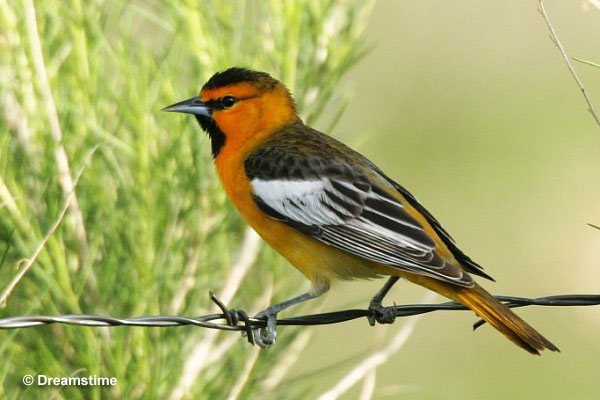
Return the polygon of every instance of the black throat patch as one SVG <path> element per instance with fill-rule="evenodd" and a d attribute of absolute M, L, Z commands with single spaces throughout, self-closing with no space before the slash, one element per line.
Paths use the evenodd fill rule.
<path fill-rule="evenodd" d="M 224 146 L 226 138 L 223 132 L 219 128 L 214 120 L 210 117 L 205 116 L 201 115 L 195 115 L 198 122 L 202 128 L 209 136 L 211 143 L 211 148 L 213 159 L 217 157 L 222 147 Z"/>

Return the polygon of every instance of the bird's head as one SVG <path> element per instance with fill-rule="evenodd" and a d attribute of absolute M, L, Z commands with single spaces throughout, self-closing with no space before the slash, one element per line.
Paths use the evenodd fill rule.
<path fill-rule="evenodd" d="M 235 67 L 215 74 L 205 83 L 198 96 L 166 107 L 161 111 L 189 113 L 194 115 L 203 129 L 209 134 L 211 140 L 213 157 L 217 157 L 225 145 L 232 150 L 238 150 L 250 141 L 260 140 L 275 129 L 298 119 L 294 102 L 292 96 L 284 85 L 266 73 Z"/>

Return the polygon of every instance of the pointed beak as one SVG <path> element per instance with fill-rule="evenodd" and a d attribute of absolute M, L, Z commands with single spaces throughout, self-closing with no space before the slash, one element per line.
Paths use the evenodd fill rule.
<path fill-rule="evenodd" d="M 200 100 L 200 97 L 195 97 L 172 105 L 171 105 L 162 109 L 161 111 L 172 112 L 177 112 L 186 113 L 211 117 L 212 109 Z"/>

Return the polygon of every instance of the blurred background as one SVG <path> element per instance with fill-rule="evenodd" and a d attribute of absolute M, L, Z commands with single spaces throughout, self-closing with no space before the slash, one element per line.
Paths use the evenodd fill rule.
<path fill-rule="evenodd" d="M 76 189 L 77 199 L 28 272 L 9 296 L 0 316 L 82 313 L 123 316 L 171 314 L 192 316 L 211 312 L 206 291 L 217 290 L 232 307 L 256 311 L 308 288 L 307 280 L 269 249 L 261 247 L 228 204 L 212 171 L 208 141 L 193 119 L 158 113 L 159 108 L 193 96 L 211 73 L 235 64 L 269 71 L 292 87 L 306 120 L 363 153 L 416 196 L 433 213 L 467 253 L 498 281 L 481 283 L 494 294 L 534 297 L 545 295 L 600 292 L 600 231 L 586 224 L 600 225 L 600 133 L 540 14 L 537 2 L 419 1 L 336 2 L 320 1 L 273 1 L 218 2 L 46 2 L 0 3 L 0 290 L 4 290 L 43 239 L 62 210 L 76 174 L 84 168 Z M 102 329 L 56 326 L 0 332 L 0 393 L 3 397 L 114 398 L 315 398 L 330 389 L 369 354 L 385 347 L 406 321 L 399 319 L 394 325 L 370 327 L 365 320 L 313 328 L 281 328 L 276 346 L 260 353 L 237 335 L 190 328 L 122 328 Z M 600 390 L 599 345 L 600 311 L 596 308 L 525 308 L 517 312 L 563 350 L 533 358 L 486 325 L 473 333 L 471 312 L 438 312 L 421 317 L 404 345 L 368 379 L 352 387 L 342 398 L 481 399 L 596 399 Z M 600 63 L 600 10 L 595 1 L 547 1 L 545 7 L 569 55 Z M 336 284 L 324 299 L 289 311 L 285 315 L 365 307 L 383 281 Z M 120 384 L 112 388 L 27 388 L 20 382 L 24 374 L 43 374 L 51 376 L 116 376 Z M 596 106 L 600 109 L 600 69 L 572 61 Z M 385 300 L 390 304 L 422 302 L 425 290 L 400 281 Z"/>

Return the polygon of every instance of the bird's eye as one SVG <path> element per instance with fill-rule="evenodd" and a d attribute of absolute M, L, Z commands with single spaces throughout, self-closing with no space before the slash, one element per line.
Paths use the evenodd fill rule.
<path fill-rule="evenodd" d="M 222 98 L 221 97 L 220 102 L 223 108 L 229 108 L 233 106 L 237 101 L 237 100 L 235 97 L 231 96 L 226 96 Z"/>

